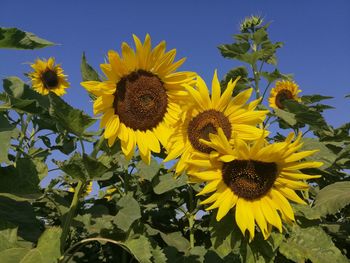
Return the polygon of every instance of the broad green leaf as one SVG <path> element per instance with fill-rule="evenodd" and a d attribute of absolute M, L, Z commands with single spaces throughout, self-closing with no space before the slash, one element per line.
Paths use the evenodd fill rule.
<path fill-rule="evenodd" d="M 323 162 L 323 164 L 322 168 L 327 168 L 331 166 L 335 161 L 337 157 L 325 144 L 325 143 L 318 141 L 318 139 L 310 138 L 304 138 L 303 141 L 303 146 L 301 150 L 303 151 L 314 150 L 319 150 L 316 153 L 306 158 L 306 160 L 313 161 L 319 161 Z"/>
<path fill-rule="evenodd" d="M 36 242 L 39 237 L 41 233 L 41 226 L 40 222 L 36 219 L 36 215 L 34 214 L 34 210 L 29 202 L 22 202 L 11 199 L 7 197 L 0 196 L 0 218 L 18 227 L 18 236 L 24 239 L 32 242 Z"/>
<path fill-rule="evenodd" d="M 0 251 L 2 251 L 10 248 L 17 247 L 17 227 L 14 225 L 6 221 L 0 220 Z"/>
<path fill-rule="evenodd" d="M 26 248 L 13 248 L 5 250 L 0 253 L 0 257 L 5 257 L 4 261 L 0 262 L 32 263 L 53 263 L 57 262 L 57 261 L 60 256 L 60 243 L 61 229 L 57 227 L 53 227 L 46 230 L 39 239 L 38 242 L 37 247 L 30 250 Z M 15 259 L 17 261 L 11 261 Z"/>
<path fill-rule="evenodd" d="M 265 29 L 266 28 L 261 28 L 259 29 L 255 32 L 253 34 L 253 39 L 256 45 L 260 45 L 263 42 L 267 40 L 268 40 L 268 35 Z"/>
<path fill-rule="evenodd" d="M 177 178 L 174 177 L 173 173 L 167 173 L 169 174 L 160 175 L 155 177 L 152 181 L 153 189 L 156 194 L 162 194 L 166 192 L 184 185 L 186 185 L 187 181 L 187 177 L 183 175 Z"/>
<path fill-rule="evenodd" d="M 83 112 L 70 106 L 59 97 L 53 93 L 49 93 L 50 107 L 50 115 L 57 120 L 58 125 L 62 127 L 68 131 L 78 136 L 83 136 L 86 129 L 92 125 L 96 120 L 87 115 Z"/>
<path fill-rule="evenodd" d="M 13 97 L 17 99 L 28 100 L 35 100 L 36 102 L 36 106 L 44 109 L 48 109 L 49 105 L 49 100 L 47 96 L 43 95 L 40 94 L 32 89 L 19 78 L 15 76 L 12 76 L 7 78 L 3 80 L 4 89 L 6 93 Z"/>
<path fill-rule="evenodd" d="M 291 260 L 295 262 L 304 262 L 308 260 L 315 263 L 326 263 L 333 262 L 342 263 L 348 262 L 348 260 L 333 243 L 331 237 L 326 234 L 321 228 L 317 227 L 301 228 L 295 225 L 294 231 L 290 233 L 290 237 L 280 245 L 279 250 L 284 256 Z"/>
<path fill-rule="evenodd" d="M 151 159 L 151 161 L 150 165 L 146 165 L 143 161 L 138 162 L 136 165 L 137 172 L 134 174 L 140 177 L 142 179 L 144 179 L 148 181 L 152 181 L 152 180 L 158 173 L 161 167 L 160 163 L 158 163 L 155 159 Z"/>
<path fill-rule="evenodd" d="M 43 263 L 52 263 L 57 262 L 57 260 L 60 256 L 61 255 L 60 250 L 60 239 L 62 231 L 61 228 L 57 227 L 53 227 L 46 230 L 45 231 L 40 237 L 38 241 L 37 247 L 32 250 L 36 250 L 40 253 L 41 261 Z M 28 263 L 30 262 L 32 261 L 28 261 Z"/>
<path fill-rule="evenodd" d="M 350 181 L 345 181 L 343 182 L 337 182 L 333 184 L 328 185 L 320 190 L 316 197 L 315 202 L 315 206 L 312 208 L 319 212 L 319 216 L 325 216 L 328 214 L 334 214 L 349 204 L 350 204 Z"/>
<path fill-rule="evenodd" d="M 152 258 L 151 249 L 151 244 L 147 237 L 143 236 L 139 236 L 126 240 L 124 244 L 130 251 L 137 260 L 141 263 L 151 263 L 151 256 Z"/>
<path fill-rule="evenodd" d="M 250 44 L 245 42 L 241 42 L 243 43 L 237 43 L 220 45 L 218 48 L 220 51 L 222 56 L 226 58 L 237 58 L 239 55 L 244 54 L 250 49 Z"/>
<path fill-rule="evenodd" d="M 274 82 L 275 80 L 284 79 L 289 79 L 290 77 L 289 75 L 283 74 L 277 69 L 275 69 L 275 70 L 271 72 L 267 72 L 265 71 L 260 73 L 262 77 L 263 77 L 270 83 Z"/>
<path fill-rule="evenodd" d="M 233 91 L 233 95 L 237 95 L 240 92 L 248 88 L 250 83 L 248 79 L 248 73 L 246 68 L 242 66 L 240 66 L 230 70 L 224 77 L 220 84 L 221 84 L 222 92 L 225 90 L 228 84 L 232 79 L 232 81 L 236 80 L 237 76 L 241 78 L 238 80 L 236 85 Z"/>
<path fill-rule="evenodd" d="M 34 195 L 40 193 L 39 185 L 40 181 L 39 174 L 36 164 L 32 160 L 28 158 L 20 158 L 17 162 L 16 167 L 12 166 L 0 167 L 0 193 L 7 193 L 17 195 L 24 198 L 29 197 L 34 194 Z"/>
<path fill-rule="evenodd" d="M 179 251 L 186 253 L 188 252 L 190 248 L 190 244 L 188 240 L 184 237 L 183 236 L 181 232 L 175 232 L 167 234 L 164 233 L 160 233 L 161 236 L 165 243 L 167 243 L 168 246 L 174 247 Z"/>
<path fill-rule="evenodd" d="M 35 49 L 42 48 L 54 45 L 55 44 L 51 42 L 44 39 L 40 38 L 32 33 L 23 31 L 19 29 L 15 28 L 4 28 L 0 27 L 0 48 L 24 49 Z"/>
<path fill-rule="evenodd" d="M 284 121 L 291 126 L 294 126 L 297 122 L 295 118 L 295 114 L 279 109 L 274 109 L 275 115 Z"/>
<path fill-rule="evenodd" d="M 25 248 L 11 248 L 0 252 L 1 263 L 23 263 L 22 259 L 27 255 L 30 250 L 31 249 Z M 39 263 L 41 262 L 36 262 Z"/>
<path fill-rule="evenodd" d="M 125 232 L 129 229 L 133 222 L 140 218 L 141 218 L 141 212 L 140 207 L 138 203 L 133 197 L 131 193 L 130 193 L 120 199 L 117 203 L 117 206 L 121 208 L 120 209 L 115 217 L 114 222 L 117 226 L 117 227 Z"/>
<path fill-rule="evenodd" d="M 62 162 L 56 161 L 56 163 L 60 168 L 63 171 L 70 176 L 75 179 L 79 179 L 84 181 L 89 180 L 97 179 L 103 176 L 109 170 L 104 164 L 93 158 L 89 156 L 84 154 L 83 157 L 78 153 L 75 153 L 69 160 Z"/>
<path fill-rule="evenodd" d="M 0 115 L 0 164 L 3 162 L 8 162 L 8 152 L 10 145 L 11 137 L 16 134 L 15 133 L 16 130 L 14 126 L 10 124 L 8 120 L 1 114 Z"/>

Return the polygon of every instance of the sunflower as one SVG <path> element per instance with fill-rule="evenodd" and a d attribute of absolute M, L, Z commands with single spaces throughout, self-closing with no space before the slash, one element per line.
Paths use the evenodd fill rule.
<path fill-rule="evenodd" d="M 206 153 L 210 153 L 212 148 L 202 143 L 200 139 L 208 139 L 210 133 L 216 133 L 218 128 L 222 129 L 226 137 L 231 140 L 233 132 L 239 133 L 239 138 L 246 140 L 255 140 L 261 137 L 263 131 L 255 126 L 262 122 L 265 118 L 268 111 L 254 111 L 260 101 L 259 99 L 248 103 L 247 102 L 251 95 L 252 89 L 245 90 L 234 97 L 231 96 L 238 79 L 229 82 L 225 91 L 221 94 L 220 84 L 215 70 L 212 82 L 212 95 L 210 96 L 206 85 L 202 78 L 198 76 L 196 80 L 196 85 L 198 90 L 189 85 L 184 85 L 189 92 L 192 102 L 189 102 L 189 107 L 184 108 L 183 115 L 177 124 L 174 133 L 169 140 L 168 149 L 168 156 L 164 161 L 166 162 L 179 157 L 175 170 L 177 174 L 183 172 L 187 166 L 186 162 L 194 151 Z M 266 130 L 263 135 L 268 136 Z"/>
<path fill-rule="evenodd" d="M 253 142 L 247 143 L 234 134 L 234 147 L 229 143 L 223 130 L 219 129 L 217 135 L 209 135 L 211 142 L 200 140 L 214 150 L 209 154 L 198 153 L 189 161 L 190 175 L 196 182 L 207 182 L 206 186 L 197 195 L 212 193 L 210 197 L 204 200 L 201 204 L 214 203 L 207 210 L 218 208 L 216 218 L 219 222 L 235 205 L 235 218 L 238 226 L 244 235 L 247 229 L 251 240 L 255 237 L 255 221 L 266 240 L 269 236 L 273 226 L 282 232 L 282 220 L 290 223 L 295 221 L 294 214 L 288 199 L 297 203 L 306 204 L 296 193 L 295 190 L 308 190 L 308 185 L 303 179 L 319 178 L 321 176 L 304 174 L 300 169 L 321 167 L 322 162 L 300 161 L 300 160 L 317 152 L 317 150 L 297 152 L 302 146 L 300 133 L 293 142 L 293 132 L 282 142 L 267 144 L 263 137 Z"/>
<path fill-rule="evenodd" d="M 83 191 L 83 196 L 86 197 L 92 192 L 93 184 L 92 180 L 91 182 L 90 180 L 87 185 L 86 183 L 85 189 Z M 73 184 L 69 185 L 68 192 L 74 193 L 75 191 L 75 189 L 76 185 L 71 185 Z"/>
<path fill-rule="evenodd" d="M 69 84 L 66 79 L 66 75 L 63 74 L 63 69 L 59 64 L 55 65 L 55 60 L 52 56 L 46 61 L 45 59 L 41 60 L 42 59 L 37 59 L 34 64 L 31 64 L 31 67 L 35 70 L 27 75 L 31 78 L 33 89 L 42 95 L 46 95 L 50 92 L 52 92 L 59 96 L 65 95 L 65 89 L 69 87 Z"/>
<path fill-rule="evenodd" d="M 295 82 L 291 81 L 286 81 L 282 80 L 284 81 L 278 81 L 276 82 L 276 86 L 271 90 L 269 100 L 269 104 L 271 108 L 275 108 L 284 109 L 283 102 L 283 101 L 288 100 L 294 100 L 300 102 L 301 100 L 299 96 L 298 98 L 298 93 L 300 93 L 299 87 Z"/>
<path fill-rule="evenodd" d="M 108 141 L 109 146 L 112 146 L 118 137 L 121 141 L 121 148 L 127 159 L 131 159 L 137 144 L 142 160 L 149 165 L 151 152 L 160 153 L 160 143 L 165 146 L 171 133 L 170 127 L 178 120 L 181 110 L 179 103 L 187 94 L 182 85 L 191 81 L 196 75 L 192 72 L 174 72 L 185 62 L 184 58 L 174 62 L 176 53 L 175 49 L 165 52 L 166 46 L 164 40 L 152 50 L 150 37 L 147 33 L 143 44 L 137 36 L 133 35 L 136 51 L 124 42 L 121 48 L 121 57 L 116 51 L 108 51 L 108 57 L 109 63 L 99 65 L 108 79 L 102 82 L 94 81 L 84 81 L 80 84 L 97 97 L 93 106 L 94 114 L 103 114 L 101 121 L 101 127 L 105 127 L 104 136 Z"/>

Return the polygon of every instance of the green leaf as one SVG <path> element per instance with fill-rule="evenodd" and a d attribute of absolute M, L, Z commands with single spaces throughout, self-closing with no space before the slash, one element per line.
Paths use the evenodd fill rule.
<path fill-rule="evenodd" d="M 220 51 L 222 56 L 226 58 L 236 58 L 240 55 L 245 54 L 250 48 L 250 44 L 245 42 L 241 42 L 243 43 L 237 43 L 220 45 L 218 48 Z"/>
<path fill-rule="evenodd" d="M 9 262 L 24 263 L 53 263 L 57 262 L 57 261 L 60 256 L 60 243 L 61 229 L 57 227 L 52 227 L 54 228 L 47 229 L 42 235 L 39 239 L 38 243 L 36 248 L 30 250 L 26 248 L 13 248 L 5 250 L 0 252 L 0 256 L 5 258 L 2 262 L 11 263 Z"/>
<path fill-rule="evenodd" d="M 86 59 L 85 52 L 83 52 L 81 64 L 81 68 L 82 80 L 85 81 L 101 81 L 99 77 L 97 72 L 88 64 Z"/>
<path fill-rule="evenodd" d="M 284 121 L 291 126 L 294 126 L 297 122 L 295 118 L 295 114 L 279 109 L 274 109 L 275 115 Z"/>
<path fill-rule="evenodd" d="M 319 161 L 323 162 L 323 164 L 322 168 L 327 168 L 333 165 L 337 157 L 337 155 L 332 152 L 325 144 L 325 143 L 318 141 L 318 139 L 310 138 L 303 138 L 303 146 L 301 150 L 303 151 L 314 150 L 319 150 L 319 151 L 312 155 L 306 158 L 306 160 L 311 161 Z"/>
<path fill-rule="evenodd" d="M 150 165 L 145 164 L 143 161 L 138 162 L 136 165 L 137 172 L 134 174 L 136 175 L 143 179 L 147 180 L 148 181 L 152 181 L 152 180 L 158 173 L 161 167 L 160 163 L 158 163 L 155 159 L 151 159 L 151 161 Z"/>
<path fill-rule="evenodd" d="M 8 152 L 10 145 L 11 137 L 15 135 L 16 127 L 10 124 L 7 118 L 5 118 L 1 113 L 0 116 L 0 164 L 3 162 L 8 162 Z"/>
<path fill-rule="evenodd" d="M 169 174 L 160 175 L 156 176 L 152 181 L 153 189 L 156 194 L 162 194 L 166 192 L 184 185 L 186 185 L 187 181 L 187 177 L 183 175 L 177 178 L 174 177 L 173 173 L 167 173 Z"/>
<path fill-rule="evenodd" d="M 2 261 L 2 263 L 20 263 L 24 262 L 22 260 L 30 250 L 31 249 L 25 248 L 11 248 L 0 252 L 0 257 Z"/>
<path fill-rule="evenodd" d="M 270 73 L 265 71 L 260 73 L 268 82 L 269 83 L 271 83 L 275 81 L 275 80 L 284 79 L 288 79 L 291 77 L 285 74 L 283 74 L 277 69 L 276 69 Z"/>
<path fill-rule="evenodd" d="M 124 231 L 125 233 L 129 229 L 133 222 L 140 218 L 141 218 L 141 212 L 140 207 L 138 203 L 133 197 L 131 193 L 130 193 L 120 199 L 117 203 L 117 206 L 121 208 L 120 209 L 115 218 L 114 221 L 118 228 Z"/>
<path fill-rule="evenodd" d="M 33 208 L 29 202 L 24 202 L 16 201 L 12 199 L 6 197 L 0 196 L 0 218 L 18 227 L 18 236 L 24 239 L 32 242 L 36 242 L 39 237 L 41 233 L 41 226 L 40 222 L 36 218 Z"/>
<path fill-rule="evenodd" d="M 36 164 L 32 160 L 28 158 L 20 158 L 17 162 L 16 167 L 12 166 L 0 167 L 0 193 L 7 193 L 17 195 L 25 198 L 40 193 L 39 184 L 40 182 L 39 175 Z"/>
<path fill-rule="evenodd" d="M 254 31 L 253 38 L 253 39 L 256 45 L 260 45 L 263 42 L 267 40 L 268 40 L 268 35 L 265 29 L 266 28 L 262 28 L 258 29 L 255 33 Z"/>
<path fill-rule="evenodd" d="M 84 153 L 83 158 L 79 153 L 75 153 L 69 160 L 62 162 L 57 161 L 55 162 L 60 169 L 70 176 L 75 179 L 79 179 L 84 181 L 89 180 L 97 179 L 103 176 L 109 169 L 99 161 L 85 154 Z"/>
<path fill-rule="evenodd" d="M 124 244 L 130 251 L 137 260 L 141 263 L 151 263 L 151 256 L 152 258 L 151 249 L 151 245 L 147 237 L 143 236 L 139 236 L 127 240 Z"/>
<path fill-rule="evenodd" d="M 329 96 L 325 96 L 317 94 L 313 95 L 305 95 L 301 97 L 302 101 L 306 104 L 312 104 L 316 102 L 320 102 L 320 101 L 328 99 L 332 99 L 334 97 Z"/>
<path fill-rule="evenodd" d="M 85 81 L 101 81 L 99 77 L 97 72 L 93 69 L 93 67 L 88 64 L 86 59 L 85 52 L 83 52 L 81 64 L 81 70 L 82 80 Z M 89 93 L 90 98 L 94 100 L 96 99 L 96 96 L 91 93 Z"/>
<path fill-rule="evenodd" d="M 0 251 L 2 251 L 10 248 L 17 247 L 17 227 L 14 225 L 6 221 L 0 220 Z"/>
<path fill-rule="evenodd" d="M 0 27 L 0 48 L 26 49 L 35 49 L 42 48 L 54 45 L 55 44 L 51 42 L 38 37 L 32 33 L 22 31 L 16 28 L 4 28 Z"/>
<path fill-rule="evenodd" d="M 333 243 L 331 237 L 326 234 L 321 228 L 317 227 L 301 228 L 295 225 L 294 231 L 290 233 L 290 237 L 280 245 L 279 251 L 286 257 L 291 260 L 295 262 L 304 262 L 308 260 L 315 263 L 326 263 L 333 262 L 342 263 L 348 262 L 348 260 Z"/>
<path fill-rule="evenodd" d="M 54 93 L 50 93 L 48 96 L 50 101 L 50 115 L 55 118 L 59 126 L 63 127 L 68 131 L 78 136 L 83 136 L 86 129 L 92 125 L 96 120 L 87 115 L 82 111 L 75 109 L 69 105 Z"/>
<path fill-rule="evenodd" d="M 222 91 L 224 91 L 231 80 L 233 81 L 238 77 L 240 77 L 240 79 L 238 80 L 236 85 L 233 91 L 233 95 L 237 95 L 240 92 L 248 88 L 249 88 L 248 72 L 246 68 L 247 67 L 242 66 L 231 69 L 227 74 L 226 74 L 220 84 L 221 84 Z"/>
<path fill-rule="evenodd" d="M 316 197 L 315 202 L 315 206 L 312 208 L 319 212 L 319 216 L 325 216 L 328 214 L 334 214 L 349 204 L 350 204 L 350 181 L 345 181 L 343 182 L 337 182 L 333 184 L 328 185 L 320 190 Z"/>
<path fill-rule="evenodd" d="M 183 236 L 181 232 L 175 232 L 167 234 L 164 233 L 160 233 L 161 236 L 165 243 L 167 243 L 168 246 L 174 247 L 179 251 L 186 253 L 188 252 L 190 248 L 190 244 L 188 240 L 185 238 Z"/>

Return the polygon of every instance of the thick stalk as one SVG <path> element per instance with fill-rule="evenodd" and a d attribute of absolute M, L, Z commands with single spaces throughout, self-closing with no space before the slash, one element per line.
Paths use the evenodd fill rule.
<path fill-rule="evenodd" d="M 79 181 L 75 189 L 74 195 L 68 212 L 64 222 L 64 224 L 61 237 L 61 252 L 63 253 L 66 242 L 70 229 L 71 224 L 76 212 L 78 206 L 81 193 L 83 192 L 84 184 L 82 181 Z"/>

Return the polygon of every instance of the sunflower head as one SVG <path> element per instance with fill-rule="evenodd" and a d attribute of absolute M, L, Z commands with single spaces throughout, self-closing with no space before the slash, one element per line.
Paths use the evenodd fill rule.
<path fill-rule="evenodd" d="M 34 90 L 43 95 L 47 95 L 50 92 L 52 92 L 59 96 L 61 96 L 66 93 L 65 89 L 69 87 L 69 84 L 66 79 L 66 75 L 64 75 L 62 67 L 58 64 L 55 65 L 55 60 L 52 56 L 48 60 L 42 59 L 37 59 L 34 64 L 31 64 L 31 66 L 35 71 L 28 74 L 32 82 L 32 86 Z"/>
<path fill-rule="evenodd" d="M 128 159 L 131 158 L 137 145 L 141 157 L 146 163 L 150 163 L 151 152 L 160 153 L 160 145 L 166 146 L 173 124 L 177 122 L 181 111 L 180 102 L 187 97 L 187 91 L 181 86 L 190 83 L 195 76 L 193 72 L 176 72 L 177 68 L 181 66 L 185 59 L 181 59 L 175 62 L 176 49 L 165 52 L 166 46 L 164 40 L 152 49 L 150 36 L 147 34 L 143 43 L 134 34 L 135 50 L 124 42 L 121 48 L 121 54 L 114 51 L 108 51 L 108 63 L 101 64 L 101 68 L 107 78 L 104 82 L 87 81 L 80 84 L 97 97 L 94 103 L 94 114 L 102 114 L 101 127 L 105 128 L 104 136 L 110 146 L 114 144 L 116 138 L 120 138 L 122 150 Z"/>
<path fill-rule="evenodd" d="M 275 108 L 284 109 L 283 102 L 286 100 L 294 100 L 300 102 L 301 100 L 299 96 L 298 98 L 298 93 L 302 92 L 301 91 L 296 83 L 292 81 L 284 80 L 282 81 L 278 81 L 276 82 L 276 86 L 271 90 L 269 100 L 269 104 L 271 108 Z"/>
<path fill-rule="evenodd" d="M 201 141 L 201 139 L 208 140 L 211 134 L 216 134 L 219 128 L 222 129 L 227 139 L 231 141 L 234 131 L 238 134 L 241 139 L 248 140 L 255 140 L 262 136 L 267 136 L 267 132 L 256 128 L 256 125 L 262 122 L 265 118 L 268 111 L 256 111 L 255 109 L 261 100 L 255 100 L 248 103 L 250 97 L 253 89 L 245 90 L 232 98 L 232 93 L 239 78 L 229 82 L 225 91 L 222 93 L 216 70 L 212 80 L 211 95 L 210 95 L 206 84 L 202 78 L 198 76 L 195 83 L 195 88 L 191 85 L 185 85 L 191 99 L 186 107 L 183 108 L 183 118 L 179 121 L 175 127 L 175 131 L 169 142 L 168 149 L 168 157 L 163 161 L 169 161 L 178 157 L 180 158 L 176 166 L 176 173 L 179 174 L 183 172 L 187 166 L 186 162 L 194 152 L 209 153 L 214 149 Z"/>
<path fill-rule="evenodd" d="M 263 137 L 253 142 L 246 142 L 233 135 L 234 148 L 227 138 L 223 131 L 219 129 L 217 134 L 210 134 L 210 142 L 202 140 L 202 142 L 215 150 L 210 155 L 200 154 L 195 154 L 189 162 L 189 175 L 197 182 L 205 182 L 206 185 L 198 195 L 211 194 L 208 198 L 204 200 L 201 204 L 213 204 L 207 210 L 218 208 L 216 219 L 220 220 L 235 206 L 235 220 L 244 235 L 247 229 L 251 240 L 255 237 L 255 224 L 257 224 L 265 239 L 269 237 L 273 225 L 282 232 L 282 220 L 289 222 L 294 222 L 294 213 L 288 200 L 303 204 L 305 203 L 294 190 L 308 190 L 308 184 L 301 180 L 305 179 L 318 178 L 319 176 L 303 174 L 299 169 L 321 167 L 321 162 L 300 161 L 306 157 L 311 155 L 317 151 L 305 151 L 297 152 L 302 146 L 300 133 L 293 142 L 293 134 L 289 135 L 285 141 L 268 145 Z"/>

